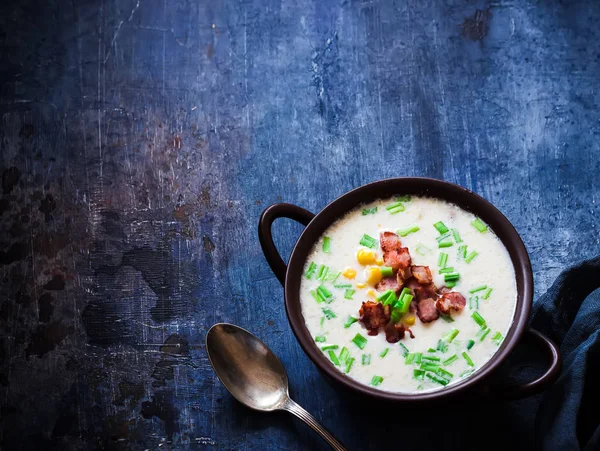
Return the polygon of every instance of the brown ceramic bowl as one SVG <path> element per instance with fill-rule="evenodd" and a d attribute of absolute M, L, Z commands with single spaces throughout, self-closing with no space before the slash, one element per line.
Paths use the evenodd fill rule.
<path fill-rule="evenodd" d="M 316 215 L 300 207 L 284 203 L 275 204 L 264 210 L 259 222 L 259 239 L 267 261 L 284 288 L 286 310 L 291 327 L 304 351 L 320 370 L 339 384 L 372 398 L 394 401 L 412 402 L 438 400 L 465 393 L 475 387 L 484 387 L 485 394 L 492 392 L 506 398 L 520 398 L 540 392 L 554 382 L 560 373 L 561 361 L 559 349 L 551 340 L 527 326 L 533 295 L 533 280 L 530 260 L 523 242 L 513 226 L 499 210 L 480 196 L 462 187 L 439 180 L 423 178 L 395 178 L 374 182 L 352 190 L 332 202 Z M 518 296 L 513 323 L 499 350 L 485 365 L 472 375 L 439 391 L 407 394 L 386 392 L 359 383 L 337 371 L 317 346 L 304 323 L 299 294 L 305 261 L 314 244 L 332 223 L 360 205 L 381 198 L 389 198 L 397 195 L 418 195 L 438 198 L 457 205 L 478 216 L 489 225 L 508 250 L 515 270 Z M 518 385 L 492 387 L 482 384 L 501 364 L 523 338 L 529 339 L 545 349 L 549 357 L 550 365 L 547 371 L 536 380 Z M 294 219 L 306 226 L 293 249 L 287 268 L 273 242 L 271 228 L 273 221 L 281 217 Z"/>

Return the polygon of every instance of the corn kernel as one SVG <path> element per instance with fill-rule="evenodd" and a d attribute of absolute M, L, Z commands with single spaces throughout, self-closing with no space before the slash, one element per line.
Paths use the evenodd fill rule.
<path fill-rule="evenodd" d="M 346 267 L 342 273 L 342 275 L 348 279 L 354 279 L 356 275 L 356 271 L 354 268 L 350 267 Z"/>
<path fill-rule="evenodd" d="M 371 250 L 367 249 L 360 249 L 357 254 L 357 261 L 362 265 L 366 265 L 373 264 L 375 261 L 377 257 L 375 252 Z"/>
<path fill-rule="evenodd" d="M 368 285 L 365 283 L 360 282 L 362 283 L 357 283 L 356 286 L 357 288 L 361 289 L 366 287 Z"/>
<path fill-rule="evenodd" d="M 378 265 L 381 266 L 384 264 L 384 260 L 381 258 L 377 258 L 378 259 L 374 262 Z"/>
<path fill-rule="evenodd" d="M 371 285 L 376 285 L 382 278 L 383 277 L 380 268 L 376 266 L 372 266 L 367 269 L 367 283 Z"/>
<path fill-rule="evenodd" d="M 415 324 L 415 316 L 409 316 L 403 320 L 404 324 L 411 326 Z"/>
<path fill-rule="evenodd" d="M 376 293 L 373 289 L 369 289 L 367 292 L 368 297 L 369 296 L 376 297 Z"/>

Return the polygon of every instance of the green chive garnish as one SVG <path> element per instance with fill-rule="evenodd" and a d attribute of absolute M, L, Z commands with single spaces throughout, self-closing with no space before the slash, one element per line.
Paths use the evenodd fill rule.
<path fill-rule="evenodd" d="M 340 364 L 340 363 L 336 355 L 334 350 L 331 350 L 327 352 L 330 359 L 334 365 L 339 366 Z"/>
<path fill-rule="evenodd" d="M 455 354 L 450 357 L 442 362 L 444 366 L 445 365 L 449 365 L 459 359 L 458 358 L 456 354 Z"/>
<path fill-rule="evenodd" d="M 320 349 L 323 351 L 331 350 L 335 350 L 339 348 L 339 346 L 337 345 L 326 345 L 328 346 L 324 346 Z"/>
<path fill-rule="evenodd" d="M 405 209 L 404 205 L 399 201 L 386 206 L 386 210 L 391 214 L 395 214 L 404 211 Z"/>
<path fill-rule="evenodd" d="M 389 348 L 385 348 L 380 354 L 380 357 L 383 358 L 386 356 L 389 351 Z"/>
<path fill-rule="evenodd" d="M 440 252 L 438 259 L 438 266 L 441 268 L 445 268 L 447 264 L 448 256 L 448 254 L 444 252 Z"/>
<path fill-rule="evenodd" d="M 451 231 L 456 243 L 458 243 L 462 242 L 462 240 L 459 233 L 457 229 L 453 228 L 452 227 Z"/>
<path fill-rule="evenodd" d="M 397 308 L 393 308 L 392 311 L 390 318 L 391 322 L 393 323 L 397 323 L 401 320 L 403 313 Z"/>
<path fill-rule="evenodd" d="M 459 375 L 459 377 L 464 378 L 462 377 L 466 377 L 470 375 L 475 371 L 471 369 L 469 370 L 467 370 Z"/>
<path fill-rule="evenodd" d="M 359 243 L 360 244 L 366 247 L 371 248 L 375 247 L 377 240 L 374 238 L 366 234 L 364 234 L 361 239 Z"/>
<path fill-rule="evenodd" d="M 324 237 L 323 240 L 323 244 L 322 249 L 324 253 L 328 253 L 330 252 L 330 248 L 331 238 L 329 237 Z"/>
<path fill-rule="evenodd" d="M 482 326 L 486 324 L 486 322 L 484 318 L 477 312 L 473 312 L 473 313 L 471 316 L 479 326 Z"/>
<path fill-rule="evenodd" d="M 377 211 L 377 207 L 371 207 L 373 208 L 363 209 L 362 211 L 362 215 L 364 216 L 372 214 L 375 214 Z"/>
<path fill-rule="evenodd" d="M 440 248 L 444 248 L 451 247 L 453 244 L 453 242 L 449 240 L 439 241 L 438 246 Z"/>
<path fill-rule="evenodd" d="M 446 322 L 450 322 L 448 323 L 454 322 L 454 320 L 450 314 L 440 314 L 440 318 Z M 446 287 L 449 287 L 448 283 L 447 285 L 446 283 Z"/>
<path fill-rule="evenodd" d="M 321 302 L 330 303 L 333 299 L 333 295 L 324 285 L 320 285 L 317 289 L 316 291 L 317 295 L 321 301 Z"/>
<path fill-rule="evenodd" d="M 305 276 L 307 279 L 311 279 L 312 275 L 315 273 L 317 266 L 314 262 L 311 262 L 305 274 Z"/>
<path fill-rule="evenodd" d="M 443 337 L 443 340 L 448 341 L 446 342 L 451 343 L 454 339 L 459 333 L 459 330 L 455 328 L 453 328 L 450 332 Z"/>
<path fill-rule="evenodd" d="M 357 333 L 355 337 L 352 340 L 352 342 L 362 350 L 366 346 L 367 342 L 367 339 L 359 333 Z"/>
<path fill-rule="evenodd" d="M 446 386 L 449 382 L 448 380 L 444 379 L 432 374 L 433 373 L 426 373 L 426 377 L 427 377 L 434 382 L 435 382 L 441 385 Z"/>
<path fill-rule="evenodd" d="M 326 317 L 321 317 L 320 322 L 320 327 L 322 328 L 324 324 L 325 318 Z"/>
<path fill-rule="evenodd" d="M 482 233 L 487 231 L 488 227 L 487 226 L 481 219 L 477 218 L 470 223 L 478 230 L 478 231 Z"/>
<path fill-rule="evenodd" d="M 402 298 L 402 305 L 399 309 L 400 313 L 407 313 L 409 309 L 411 303 L 413 299 L 413 295 L 409 294 L 405 294 Z"/>
<path fill-rule="evenodd" d="M 315 338 L 315 342 L 324 342 L 326 341 L 326 337 L 324 336 L 316 336 Z"/>
<path fill-rule="evenodd" d="M 437 374 L 438 375 L 448 380 L 452 379 L 454 376 L 454 374 L 448 371 L 441 367 L 439 367 L 436 372 Z"/>
<path fill-rule="evenodd" d="M 392 304 L 396 302 L 397 298 L 394 290 L 386 290 L 386 291 L 382 293 L 378 296 L 376 298 L 377 301 L 381 302 L 385 305 Z"/>
<path fill-rule="evenodd" d="M 372 384 L 370 385 L 376 386 L 380 385 L 383 381 L 384 380 L 383 377 L 377 376 L 373 376 L 370 383 Z"/>
<path fill-rule="evenodd" d="M 479 305 L 479 297 L 475 295 L 474 296 L 470 296 L 469 301 L 469 309 L 473 310 L 477 310 Z"/>
<path fill-rule="evenodd" d="M 329 273 L 329 268 L 325 265 L 321 264 L 318 269 L 317 274 L 317 280 L 323 281 L 327 275 L 328 271 Z"/>
<path fill-rule="evenodd" d="M 349 316 L 345 324 L 344 323 L 344 328 L 348 328 L 353 324 L 359 320 L 355 317 Z"/>
<path fill-rule="evenodd" d="M 380 268 L 382 276 L 384 277 L 388 277 L 393 275 L 393 268 L 391 267 L 385 266 L 381 266 Z"/>
<path fill-rule="evenodd" d="M 442 234 L 437 237 L 436 239 L 438 242 L 441 241 L 445 241 L 452 238 L 450 237 L 452 236 L 450 232 L 448 232 L 443 234 Z"/>
<path fill-rule="evenodd" d="M 350 300 L 354 299 L 353 298 L 353 294 L 354 294 L 356 290 L 352 289 L 346 289 L 345 291 L 344 298 Z"/>
<path fill-rule="evenodd" d="M 401 351 L 403 357 L 407 357 L 406 356 L 409 352 L 408 348 L 403 344 L 401 342 L 399 345 L 402 350 Z"/>
<path fill-rule="evenodd" d="M 503 339 L 503 335 L 499 332 L 496 332 L 492 338 L 491 338 L 493 342 L 494 342 L 498 345 L 500 344 Z"/>
<path fill-rule="evenodd" d="M 362 357 L 362 365 L 370 365 L 371 361 L 371 355 L 369 354 L 363 354 Z"/>
<path fill-rule="evenodd" d="M 488 299 L 493 289 L 492 288 L 488 288 L 482 296 L 483 299 Z"/>
<path fill-rule="evenodd" d="M 337 284 L 333 285 L 334 287 L 335 288 L 340 288 L 338 289 L 345 288 L 350 288 L 353 286 L 350 284 Z"/>
<path fill-rule="evenodd" d="M 436 351 L 436 349 L 432 348 L 428 348 L 427 352 L 431 352 L 435 353 Z"/>
<path fill-rule="evenodd" d="M 464 259 L 466 256 L 467 250 L 467 246 L 465 245 L 458 247 L 458 255 Z"/>
<path fill-rule="evenodd" d="M 325 279 L 326 281 L 330 281 L 334 284 L 341 274 L 341 271 L 336 272 L 338 273 L 328 273 Z"/>
<path fill-rule="evenodd" d="M 423 355 L 422 358 L 422 360 L 426 360 L 430 362 L 438 362 L 442 359 L 438 358 L 440 357 L 428 355 Z"/>
<path fill-rule="evenodd" d="M 439 270 L 440 275 L 441 274 L 446 274 L 454 272 L 454 267 L 446 267 Z"/>
<path fill-rule="evenodd" d="M 402 229 L 397 230 L 398 235 L 402 236 L 403 237 L 407 236 L 409 234 L 414 233 L 420 230 L 420 228 L 415 224 L 412 225 Z"/>
<path fill-rule="evenodd" d="M 480 341 L 483 341 L 490 332 L 491 330 L 490 328 L 486 326 L 481 329 L 476 336 L 477 337 L 479 337 Z"/>
<path fill-rule="evenodd" d="M 405 364 L 411 364 L 414 362 L 415 358 L 415 354 L 411 353 L 408 353 L 405 357 Z"/>
<path fill-rule="evenodd" d="M 473 251 L 467 255 L 464 259 L 464 260 L 466 263 L 470 263 L 478 254 L 478 252 L 474 251 Z"/>
<path fill-rule="evenodd" d="M 440 339 L 439 341 L 438 339 L 437 349 L 435 350 L 445 353 L 448 349 L 447 343 L 444 340 Z"/>
<path fill-rule="evenodd" d="M 345 373 L 349 373 L 350 370 L 355 360 L 354 358 L 349 358 L 348 360 L 347 358 L 346 364 Z"/>
<path fill-rule="evenodd" d="M 440 234 L 444 234 L 448 232 L 449 230 L 445 225 L 443 222 L 440 221 L 434 224 L 433 225 Z"/>
<path fill-rule="evenodd" d="M 344 346 L 340 352 L 339 357 L 338 357 L 340 362 L 343 363 L 348 359 L 350 355 L 348 349 L 345 347 Z"/>
<path fill-rule="evenodd" d="M 329 320 L 336 317 L 336 314 L 331 310 L 327 308 L 323 308 L 322 311 L 326 318 Z"/>
<path fill-rule="evenodd" d="M 458 273 L 446 273 L 448 274 L 444 274 L 444 278 L 445 282 L 456 281 L 460 279 L 460 274 Z"/>
<path fill-rule="evenodd" d="M 469 290 L 469 293 L 473 293 L 487 289 L 487 285 L 481 285 L 479 286 L 478 286 Z"/>
<path fill-rule="evenodd" d="M 396 199 L 397 201 L 408 202 L 411 200 L 412 196 L 410 195 L 404 195 L 402 196 L 398 196 Z"/>
<path fill-rule="evenodd" d="M 417 380 L 423 380 L 424 378 L 425 372 L 424 370 L 416 369 L 413 372 L 413 378 Z"/>
<path fill-rule="evenodd" d="M 449 281 L 445 283 L 445 285 L 447 288 L 451 288 L 455 287 L 456 283 L 456 281 Z"/>
<path fill-rule="evenodd" d="M 475 342 L 474 340 L 469 340 L 467 343 L 467 347 L 466 345 L 467 350 L 469 350 L 474 346 Z"/>
<path fill-rule="evenodd" d="M 438 369 L 440 365 L 438 363 L 432 362 L 423 362 L 420 367 L 421 370 L 428 371 L 437 371 L 437 367 Z"/>
<path fill-rule="evenodd" d="M 431 249 L 421 243 L 418 243 L 416 247 L 416 252 L 420 254 L 421 255 L 425 255 L 431 251 Z"/>
<path fill-rule="evenodd" d="M 474 364 L 472 360 L 467 353 L 468 352 L 462 352 L 462 355 L 466 361 L 469 366 L 474 366 Z"/>
<path fill-rule="evenodd" d="M 416 364 L 421 364 L 422 358 L 422 353 L 415 353 L 415 360 L 414 360 Z"/>

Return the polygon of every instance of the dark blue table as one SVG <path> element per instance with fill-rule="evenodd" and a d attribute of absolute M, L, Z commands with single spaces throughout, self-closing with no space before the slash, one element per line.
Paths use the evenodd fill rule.
<path fill-rule="evenodd" d="M 316 449 L 324 446 L 303 426 L 284 414 L 260 415 L 236 405 L 212 373 L 204 348 L 205 331 L 215 322 L 228 321 L 249 328 L 275 350 L 289 371 L 293 396 L 353 449 L 420 449 L 452 447 L 464 432 L 449 430 L 442 445 L 436 432 L 425 438 L 410 435 L 411 411 L 399 408 L 395 417 L 380 416 L 344 399 L 323 379 L 296 343 L 285 317 L 281 288 L 263 258 L 255 232 L 262 208 L 282 199 L 316 211 L 347 190 L 380 178 L 411 175 L 441 178 L 469 187 L 494 203 L 513 222 L 529 249 L 535 271 L 536 295 L 544 292 L 563 266 L 599 252 L 598 214 L 600 159 L 600 46 L 600 3 L 593 1 L 499 2 L 451 1 L 276 1 L 93 0 L 35 2 L 6 0 L 0 4 L 0 168 L 3 176 L 0 204 L 0 406 L 0 449 Z M 298 225 L 283 221 L 275 229 L 278 245 L 288 253 L 301 230 Z M 515 438 L 506 432 L 490 439 L 491 449 Z M 530 424 L 523 423 L 523 447 L 529 443 Z"/>

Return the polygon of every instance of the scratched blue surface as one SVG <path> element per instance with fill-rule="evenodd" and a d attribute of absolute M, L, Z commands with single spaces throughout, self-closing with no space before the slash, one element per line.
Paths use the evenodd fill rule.
<path fill-rule="evenodd" d="M 464 431 L 451 431 L 441 446 L 436 436 L 412 437 L 410 411 L 399 407 L 395 417 L 378 419 L 378 411 L 348 401 L 328 384 L 301 351 L 286 321 L 281 288 L 262 257 L 255 230 L 262 208 L 282 200 L 316 211 L 351 188 L 382 178 L 407 175 L 435 177 L 461 184 L 490 200 L 515 224 L 531 254 L 538 296 L 565 265 L 599 252 L 598 208 L 600 161 L 599 71 L 600 67 L 600 3 L 593 1 L 385 1 L 273 0 L 267 1 L 85 0 L 70 2 L 3 1 L 0 8 L 0 167 L 3 174 L 0 207 L 0 332 L 0 449 L 324 449 L 324 445 L 299 423 L 283 414 L 259 415 L 237 405 L 212 374 L 204 349 L 204 334 L 214 322 L 227 321 L 249 328 L 273 348 L 288 370 L 294 397 L 352 449 L 380 450 L 393 445 L 408 449 L 445 448 L 464 439 Z M 275 226 L 276 243 L 288 255 L 301 228 L 283 220 Z M 503 447 L 513 437 L 502 433 L 489 447 Z M 531 424 L 523 422 L 523 445 L 529 444 Z"/>

